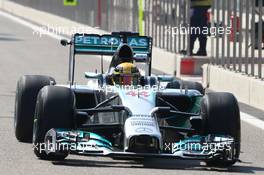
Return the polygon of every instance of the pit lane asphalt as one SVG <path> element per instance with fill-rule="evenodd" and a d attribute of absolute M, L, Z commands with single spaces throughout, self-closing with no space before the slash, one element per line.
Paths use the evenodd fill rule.
<path fill-rule="evenodd" d="M 228 169 L 222 168 L 208 168 L 198 161 L 169 160 L 157 159 L 144 161 L 143 164 L 132 161 L 118 160 L 113 160 L 109 158 L 82 157 L 70 155 L 65 161 L 54 162 L 38 160 L 33 153 L 31 144 L 20 143 L 15 139 L 13 126 L 14 106 L 16 82 L 21 75 L 28 74 L 39 74 L 50 75 L 54 77 L 58 83 L 66 83 L 67 79 L 68 63 L 68 48 L 62 47 L 57 40 L 45 36 L 41 38 L 33 35 L 33 31 L 30 29 L 0 16 L 0 113 L 0 175 L 24 175 L 37 174 L 41 175 L 60 174 L 68 175 L 81 174 L 100 174 L 104 175 L 112 174 L 116 175 L 143 174 L 161 175 L 170 174 L 233 174 L 264 174 L 264 131 L 246 123 L 242 122 L 242 150 L 241 157 L 242 163 L 238 163 L 234 166 Z M 92 56 L 88 56 L 78 58 L 77 63 L 77 69 L 78 81 L 84 82 L 83 71 L 93 71 L 100 68 L 100 58 Z M 254 109 L 242 106 L 244 112 L 256 113 Z"/>

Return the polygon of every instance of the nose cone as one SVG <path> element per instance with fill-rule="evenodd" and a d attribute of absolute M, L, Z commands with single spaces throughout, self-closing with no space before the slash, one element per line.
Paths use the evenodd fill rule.
<path fill-rule="evenodd" d="M 154 117 L 146 116 L 132 116 L 125 121 L 125 125 L 124 129 L 125 133 L 125 137 L 127 138 L 125 145 L 125 150 L 132 151 L 136 151 L 144 150 L 146 153 L 150 150 L 155 151 L 153 152 L 160 150 L 161 142 L 161 135 L 158 124 L 155 118 Z"/>
<path fill-rule="evenodd" d="M 140 90 L 140 91 L 133 89 L 130 90 L 122 89 L 120 90 L 119 91 L 119 97 L 121 98 L 122 104 L 130 109 L 134 115 L 137 114 L 144 115 L 148 115 L 150 112 L 155 106 L 156 93 L 151 90 Z"/>

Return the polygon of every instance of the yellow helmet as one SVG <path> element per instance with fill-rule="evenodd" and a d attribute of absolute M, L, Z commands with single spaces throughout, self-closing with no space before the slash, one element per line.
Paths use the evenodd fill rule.
<path fill-rule="evenodd" d="M 123 63 L 122 63 L 118 65 L 117 65 L 113 72 L 112 76 L 113 84 L 116 85 L 138 85 L 139 83 L 140 74 L 138 69 L 134 64 L 127 62 Z"/>

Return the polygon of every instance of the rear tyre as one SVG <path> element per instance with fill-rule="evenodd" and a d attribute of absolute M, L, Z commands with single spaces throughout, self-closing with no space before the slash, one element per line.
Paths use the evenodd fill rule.
<path fill-rule="evenodd" d="M 226 167 L 232 165 L 238 160 L 240 152 L 241 133 L 240 118 L 240 113 L 238 103 L 235 97 L 230 93 L 225 93 L 220 92 L 216 93 L 209 93 L 204 96 L 201 102 L 201 110 L 202 116 L 204 120 L 204 134 L 208 135 L 209 134 L 227 135 L 232 136 L 235 140 L 235 160 L 231 161 L 227 161 L 222 159 L 211 160 L 206 162 L 208 166 L 222 166 Z"/>
<path fill-rule="evenodd" d="M 16 96 L 15 104 L 14 123 L 15 135 L 18 141 L 32 143 L 33 121 L 36 101 L 39 90 L 46 85 L 55 84 L 55 80 L 52 78 L 47 76 L 35 75 L 27 75 L 20 77 L 20 78 L 17 83 Z"/>
<path fill-rule="evenodd" d="M 193 89 L 198 91 L 202 94 L 204 95 L 205 93 L 205 91 L 201 83 L 197 82 L 189 81 L 184 81 L 183 79 L 182 84 L 182 88 L 188 87 L 186 88 L 191 89 Z M 179 89 L 181 88 L 181 84 L 180 80 L 176 80 L 178 81 L 174 81 L 170 83 L 169 82 L 166 88 Z"/>
<path fill-rule="evenodd" d="M 53 128 L 74 129 L 75 126 L 74 121 L 75 96 L 71 89 L 65 87 L 51 86 L 46 86 L 41 89 L 38 95 L 35 114 L 33 132 L 33 136 L 34 152 L 39 159 L 50 160 L 62 160 L 66 158 L 68 154 L 68 150 L 60 150 L 60 152 L 55 154 L 55 153 L 46 154 L 45 150 L 45 146 L 46 146 L 44 142 L 45 136 L 48 131 Z"/>

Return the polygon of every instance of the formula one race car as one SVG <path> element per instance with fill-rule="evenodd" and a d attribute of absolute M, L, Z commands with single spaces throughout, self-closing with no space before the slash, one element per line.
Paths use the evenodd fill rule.
<path fill-rule="evenodd" d="M 167 75 L 157 76 L 151 75 L 152 37 L 141 36 L 137 33 L 127 32 L 114 32 L 110 35 L 80 34 L 73 35 L 70 41 L 62 40 L 61 45 L 70 46 L 69 73 L 69 85 L 57 85 L 54 79 L 48 76 L 32 75 L 22 76 L 18 82 L 17 87 L 15 107 L 15 118 L 14 122 L 16 138 L 22 142 L 33 142 L 34 150 L 37 157 L 48 160 L 62 160 L 69 154 L 74 154 L 90 156 L 108 156 L 116 159 L 121 158 L 151 158 L 192 159 L 205 161 L 208 165 L 225 166 L 233 165 L 238 159 L 240 152 L 240 113 L 236 98 L 231 93 L 208 93 L 204 96 L 204 90 L 200 83 L 185 81 Z M 75 66 L 75 58 L 77 54 L 102 55 L 113 56 L 107 73 L 94 73 L 86 72 L 85 76 L 90 83 L 86 85 L 76 85 L 74 78 Z"/>

